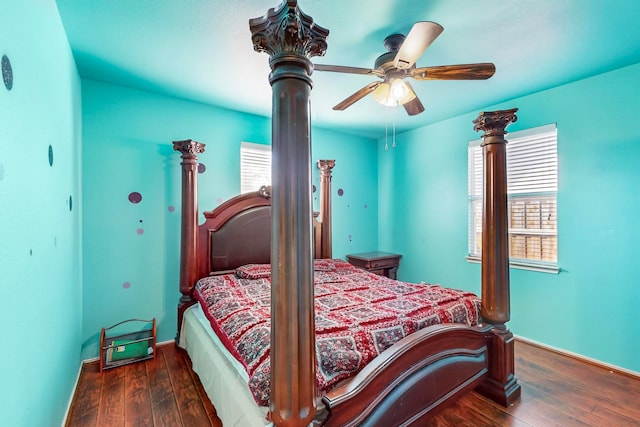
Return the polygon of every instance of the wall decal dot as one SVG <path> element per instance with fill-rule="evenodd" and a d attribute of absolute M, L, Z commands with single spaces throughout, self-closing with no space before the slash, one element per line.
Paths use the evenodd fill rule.
<path fill-rule="evenodd" d="M 48 151 L 48 155 L 49 165 L 52 166 L 53 164 L 53 149 L 51 145 L 49 145 Z"/>
<path fill-rule="evenodd" d="M 197 169 L 198 173 L 202 174 L 203 173 L 206 171 L 206 165 L 202 163 L 198 163 Z"/>
<path fill-rule="evenodd" d="M 2 75 L 5 86 L 7 90 L 11 90 L 13 85 L 13 76 L 12 67 L 9 58 L 5 55 L 3 55 L 1 62 Z"/>
<path fill-rule="evenodd" d="M 312 193 L 315 193 L 317 189 L 316 188 L 315 184 L 313 185 L 312 186 Z"/>
<path fill-rule="evenodd" d="M 342 196 L 344 195 L 344 191 L 341 187 L 337 192 L 338 196 Z"/>
<path fill-rule="evenodd" d="M 168 209 L 169 212 L 173 212 L 175 211 L 175 207 L 173 206 L 169 206 Z"/>
<path fill-rule="evenodd" d="M 125 289 L 129 289 L 131 287 L 131 283 L 129 282 L 124 282 L 122 285 L 123 288 Z"/>
<path fill-rule="evenodd" d="M 349 234 L 348 237 L 349 242 L 353 241 L 352 240 L 352 236 L 353 235 Z"/>
<path fill-rule="evenodd" d="M 128 197 L 129 201 L 132 203 L 136 204 L 142 201 L 142 195 L 138 192 L 131 192 Z"/>
<path fill-rule="evenodd" d="M 5 169 L 3 164 L 1 162 L 0 164 L 0 180 L 1 182 L 4 178 L 5 174 Z"/>
<path fill-rule="evenodd" d="M 54 236 L 54 247 L 57 247 L 57 236 Z"/>
<path fill-rule="evenodd" d="M 364 204 L 364 208 L 367 209 L 368 207 L 368 205 L 366 204 Z"/>
<path fill-rule="evenodd" d="M 144 229 L 140 228 L 137 229 L 137 234 L 140 235 L 142 235 L 144 233 Z"/>
<path fill-rule="evenodd" d="M 216 201 L 219 205 L 220 204 L 223 202 L 222 197 L 221 199 L 220 197 L 216 199 Z"/>
<path fill-rule="evenodd" d="M 29 255 L 32 256 L 33 254 L 33 252 L 31 248 L 29 251 Z"/>
<path fill-rule="evenodd" d="M 144 220 L 140 219 L 139 222 L 142 223 L 143 221 Z"/>
<path fill-rule="evenodd" d="M 70 195 L 68 200 L 69 210 L 72 211 L 72 196 Z"/>

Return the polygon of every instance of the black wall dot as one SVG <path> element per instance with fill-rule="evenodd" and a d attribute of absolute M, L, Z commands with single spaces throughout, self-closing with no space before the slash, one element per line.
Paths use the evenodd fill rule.
<path fill-rule="evenodd" d="M 312 186 L 312 192 L 315 193 L 316 192 L 316 188 L 315 184 L 313 185 Z"/>
<path fill-rule="evenodd" d="M 205 164 L 201 163 L 198 163 L 197 169 L 198 173 L 202 174 L 203 173 L 206 171 L 206 167 Z"/>
<path fill-rule="evenodd" d="M 341 187 L 337 192 L 338 196 L 343 196 L 344 192 L 344 191 Z"/>
<path fill-rule="evenodd" d="M 68 202 L 69 206 L 69 210 L 72 211 L 72 197 L 70 194 Z"/>
<path fill-rule="evenodd" d="M 51 145 L 49 145 L 48 152 L 49 165 L 52 166 L 53 164 L 53 149 Z"/>
<path fill-rule="evenodd" d="M 7 90 L 11 90 L 13 85 L 13 74 L 11 64 L 8 57 L 4 54 L 1 61 L 1 66 L 3 79 L 5 86 Z"/>

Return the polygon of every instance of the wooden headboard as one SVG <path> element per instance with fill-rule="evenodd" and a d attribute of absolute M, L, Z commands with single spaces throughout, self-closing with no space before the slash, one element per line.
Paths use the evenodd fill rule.
<path fill-rule="evenodd" d="M 205 222 L 198 227 L 198 278 L 234 269 L 245 264 L 266 264 L 270 262 L 271 222 L 271 187 L 262 187 L 259 191 L 242 194 L 228 200 L 213 210 L 204 212 Z"/>
<path fill-rule="evenodd" d="M 195 302 L 192 298 L 192 293 L 196 283 L 200 278 L 229 271 L 246 264 L 270 264 L 272 223 L 271 206 L 271 187 L 263 186 L 260 190 L 235 196 L 212 210 L 203 212 L 206 221 L 198 226 L 197 185 L 197 154 L 204 152 L 204 144 L 191 140 L 173 141 L 174 150 L 182 152 L 182 204 L 181 227 L 180 288 L 182 296 L 178 305 L 178 333 L 184 311 Z M 320 169 L 319 202 L 319 212 L 314 212 L 314 258 L 332 258 L 331 221 L 331 173 L 335 164 L 335 160 L 319 160 L 316 165 Z"/>

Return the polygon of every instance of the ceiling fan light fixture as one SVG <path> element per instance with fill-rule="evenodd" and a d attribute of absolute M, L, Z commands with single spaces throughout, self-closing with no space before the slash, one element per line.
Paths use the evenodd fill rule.
<path fill-rule="evenodd" d="M 391 107 L 403 105 L 416 97 L 415 93 L 410 89 L 401 78 L 391 79 L 391 82 L 386 81 L 380 84 L 374 91 L 372 95 L 375 100 L 382 105 Z"/>
<path fill-rule="evenodd" d="M 372 96 L 374 100 L 383 105 L 388 106 L 393 106 L 396 104 L 390 103 L 390 91 L 391 87 L 389 83 L 384 82 L 379 84 L 377 88 L 373 91 Z"/>

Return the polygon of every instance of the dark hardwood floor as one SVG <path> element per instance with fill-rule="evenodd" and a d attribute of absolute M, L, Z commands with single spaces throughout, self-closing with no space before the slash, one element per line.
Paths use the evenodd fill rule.
<path fill-rule="evenodd" d="M 428 423 L 427 427 L 452 426 L 538 426 L 542 427 L 565 426 L 598 426 L 607 427 L 640 426 L 640 378 L 617 372 L 516 340 L 516 375 L 522 388 L 522 397 L 512 406 L 504 408 L 475 393 L 468 394 L 440 413 Z M 98 363 L 87 363 L 83 367 L 66 425 L 70 427 L 89 426 L 186 426 L 191 427 L 222 426 L 196 375 L 191 369 L 190 361 L 187 355 L 171 344 L 158 347 L 156 358 L 99 373 Z"/>
<path fill-rule="evenodd" d="M 208 426 L 221 427 L 222 425 L 197 376 L 191 369 L 191 363 L 186 353 L 178 349 L 172 344 L 158 346 L 155 358 L 100 372 L 98 362 L 87 363 L 83 365 L 67 421 L 66 426 L 70 427 L 91 426 L 172 427 L 185 426 L 192 427 Z"/>

